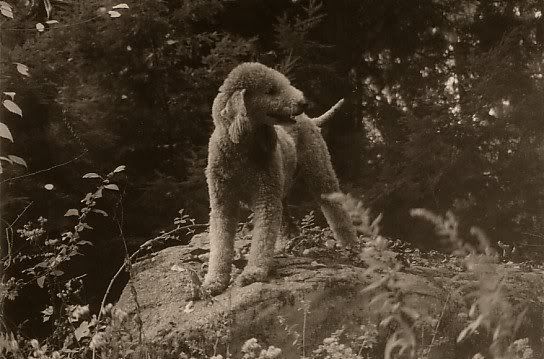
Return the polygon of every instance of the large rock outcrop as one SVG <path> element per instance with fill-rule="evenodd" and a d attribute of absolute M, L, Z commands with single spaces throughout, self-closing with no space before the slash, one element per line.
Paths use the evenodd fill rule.
<path fill-rule="evenodd" d="M 299 358 L 301 353 L 301 341 L 294 345 L 293 331 L 304 332 L 304 348 L 311 351 L 325 338 L 344 325 L 358 325 L 382 319 L 376 308 L 369 305 L 373 293 L 363 292 L 363 288 L 379 279 L 380 274 L 369 275 L 365 267 L 338 262 L 333 259 L 322 260 L 314 258 L 284 256 L 277 258 L 277 268 L 269 283 L 256 283 L 242 288 L 232 284 L 226 292 L 210 300 L 200 300 L 191 305 L 187 302 L 192 286 L 189 278 L 202 264 L 197 258 L 206 252 L 206 245 L 198 240 L 187 246 L 167 248 L 134 265 L 132 285 L 137 294 L 145 339 L 154 341 L 175 340 L 203 348 L 209 352 L 237 352 L 244 341 L 254 337 L 263 343 L 281 348 L 286 358 Z M 464 296 L 462 288 L 475 281 L 474 275 L 468 272 L 460 274 L 452 269 L 409 266 L 399 273 L 399 283 L 409 306 L 417 310 L 420 315 L 438 318 L 439 336 L 447 339 L 436 343 L 431 356 L 444 359 L 465 357 L 473 348 L 454 344 L 458 334 L 466 325 L 466 317 L 458 313 L 466 313 L 470 304 Z M 539 272 L 524 272 L 511 265 L 500 269 L 506 273 L 503 280 L 507 295 L 513 303 L 523 303 L 529 308 L 519 335 L 528 338 L 537 353 L 543 346 L 539 343 L 543 327 L 542 322 L 544 290 L 543 274 Z M 121 309 L 132 312 L 136 311 L 133 292 L 127 285 L 117 305 Z M 427 337 L 433 333 L 421 333 Z"/>

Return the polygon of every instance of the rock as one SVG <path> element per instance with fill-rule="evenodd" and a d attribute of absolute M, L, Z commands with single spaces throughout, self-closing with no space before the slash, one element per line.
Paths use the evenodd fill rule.
<path fill-rule="evenodd" d="M 227 349 L 236 354 L 246 339 L 255 338 L 265 345 L 273 345 L 282 349 L 285 358 L 300 358 L 301 338 L 295 345 L 293 332 L 304 333 L 306 351 L 315 349 L 330 334 L 344 325 L 356 327 L 370 321 L 378 322 L 383 319 L 377 310 L 369 304 L 375 293 L 362 292 L 363 288 L 380 279 L 379 274 L 368 275 L 366 269 L 355 265 L 341 264 L 319 258 L 277 257 L 277 268 L 268 283 L 255 283 L 245 287 L 230 286 L 226 292 L 212 299 L 190 303 L 186 300 L 191 292 L 191 277 L 200 272 L 203 262 L 198 258 L 203 252 L 192 245 L 167 248 L 157 253 L 153 261 L 146 259 L 134 265 L 132 284 L 136 290 L 145 338 L 155 342 L 173 340 L 204 349 L 209 353 L 225 353 Z M 466 357 L 470 350 L 455 345 L 455 338 L 466 325 L 466 318 L 458 313 L 467 313 L 471 303 L 462 294 L 466 285 L 474 282 L 474 276 L 469 273 L 457 274 L 453 270 L 412 266 L 399 273 L 399 282 L 407 304 L 421 315 L 439 319 L 440 335 L 449 340 L 437 343 L 430 358 L 449 358 Z M 519 337 L 528 337 L 535 346 L 542 333 L 542 302 L 544 286 L 541 274 L 505 269 L 504 283 L 513 302 L 528 304 L 530 308 Z M 127 286 L 116 306 L 134 314 L 136 307 L 131 290 Z M 424 333 L 428 340 L 433 333 Z M 199 237 L 199 245 L 203 243 Z"/>

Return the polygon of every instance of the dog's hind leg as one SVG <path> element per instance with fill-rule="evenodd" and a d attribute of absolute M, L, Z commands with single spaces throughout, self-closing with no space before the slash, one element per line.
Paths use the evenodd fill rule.
<path fill-rule="evenodd" d="M 319 128 L 311 119 L 306 118 L 299 120 L 298 144 L 297 144 L 299 160 L 299 170 L 302 177 L 315 199 L 319 204 L 328 224 L 331 229 L 336 240 L 343 246 L 348 246 L 356 241 L 357 238 L 355 229 L 349 215 L 343 208 L 341 204 L 326 198 L 327 195 L 340 192 L 340 188 L 339 183 L 331 162 L 329 151 Z"/>

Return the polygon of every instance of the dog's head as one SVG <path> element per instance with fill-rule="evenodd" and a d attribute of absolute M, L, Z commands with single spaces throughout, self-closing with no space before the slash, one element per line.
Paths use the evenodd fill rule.
<path fill-rule="evenodd" d="M 238 143 L 245 130 L 250 126 L 259 125 L 282 125 L 296 123 L 295 117 L 303 113 L 307 105 L 302 92 L 291 85 L 289 80 L 279 72 L 259 63 L 243 63 L 232 70 L 220 88 L 219 93 L 214 102 L 213 115 L 216 125 L 226 126 L 230 137 L 233 142 Z"/>

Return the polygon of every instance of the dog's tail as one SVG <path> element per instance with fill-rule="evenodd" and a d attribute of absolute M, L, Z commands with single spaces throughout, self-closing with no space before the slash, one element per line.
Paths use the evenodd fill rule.
<path fill-rule="evenodd" d="M 325 113 L 318 117 L 310 119 L 318 126 L 319 127 L 320 127 L 328 121 L 337 111 L 343 104 L 344 103 L 344 99 L 340 99 L 338 102 L 327 111 Z"/>

